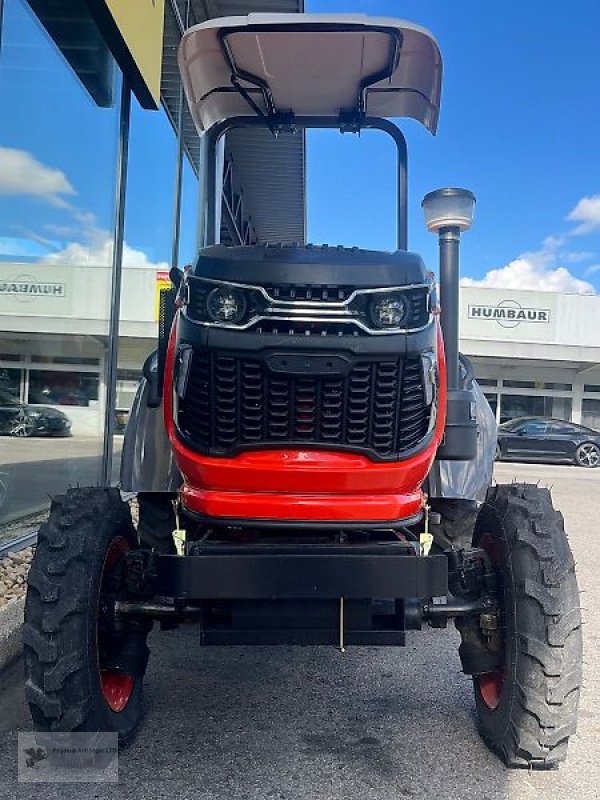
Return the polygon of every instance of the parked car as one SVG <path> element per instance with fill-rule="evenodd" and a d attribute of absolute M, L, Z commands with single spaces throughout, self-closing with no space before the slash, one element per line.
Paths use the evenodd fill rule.
<path fill-rule="evenodd" d="M 51 436 L 71 436 L 71 421 L 63 412 L 56 408 L 44 406 L 32 406 L 20 402 L 10 393 L 4 390 L 0 390 L 0 434 L 6 434 L 21 438 L 46 435 Z"/>
<path fill-rule="evenodd" d="M 600 466 L 600 433 L 584 426 L 561 420 L 530 417 L 520 417 L 501 424 L 498 429 L 498 439 L 496 456 L 498 460 L 511 459 L 577 463 L 581 467 L 592 468 Z"/>

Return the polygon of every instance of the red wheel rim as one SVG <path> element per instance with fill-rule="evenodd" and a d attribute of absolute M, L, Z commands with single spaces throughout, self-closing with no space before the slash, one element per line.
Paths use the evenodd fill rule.
<path fill-rule="evenodd" d="M 99 662 L 100 660 L 98 651 L 98 658 L 101 690 L 105 701 L 111 710 L 116 713 L 123 711 L 130 700 L 134 684 L 133 676 L 116 670 L 102 669 Z M 111 542 L 104 560 L 100 585 L 100 594 L 105 584 L 107 573 L 115 566 L 118 561 L 129 549 L 129 543 L 125 537 L 117 536 Z M 98 642 L 100 638 L 100 631 L 98 627 Z"/>
<path fill-rule="evenodd" d="M 104 698 L 111 710 L 118 713 L 122 711 L 128 703 L 133 690 L 134 680 L 132 676 L 112 670 L 101 670 L 101 679 L 102 693 Z"/>
<path fill-rule="evenodd" d="M 504 670 L 499 671 L 479 676 L 477 680 L 479 692 L 483 701 L 490 710 L 495 710 L 499 707 L 504 680 Z"/>
<path fill-rule="evenodd" d="M 493 711 L 497 709 L 500 703 L 504 681 L 504 667 L 493 672 L 476 677 L 476 682 L 481 698 L 486 706 Z M 484 535 L 479 544 L 487 553 L 495 568 L 499 571 L 499 556 L 496 542 L 488 535 Z"/>

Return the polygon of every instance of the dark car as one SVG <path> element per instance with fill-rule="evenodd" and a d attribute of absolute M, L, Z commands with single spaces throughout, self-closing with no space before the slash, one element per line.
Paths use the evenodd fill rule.
<path fill-rule="evenodd" d="M 20 402 L 10 393 L 4 390 L 0 390 L 0 434 L 6 434 L 18 437 L 26 437 L 47 435 L 52 436 L 69 436 L 71 432 L 71 421 L 63 412 L 55 408 L 46 406 L 32 406 Z"/>
<path fill-rule="evenodd" d="M 511 420 L 500 425 L 498 429 L 497 460 L 507 459 L 532 460 L 575 463 L 582 467 L 591 468 L 600 466 L 600 433 L 580 425 L 560 420 L 529 417 L 524 417 Z"/>

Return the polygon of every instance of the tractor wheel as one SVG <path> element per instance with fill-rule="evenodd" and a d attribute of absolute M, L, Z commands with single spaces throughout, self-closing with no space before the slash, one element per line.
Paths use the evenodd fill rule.
<path fill-rule="evenodd" d="M 164 492 L 150 493 L 143 492 L 137 495 L 139 511 L 138 532 L 141 543 L 147 547 L 162 553 L 175 554 L 175 546 L 173 540 L 173 531 L 177 527 L 173 505 L 176 494 Z"/>
<path fill-rule="evenodd" d="M 575 733 L 582 666 L 582 644 L 579 596 L 572 554 L 565 534 L 562 515 L 553 508 L 549 490 L 533 484 L 498 485 L 489 490 L 475 527 L 474 544 L 486 550 L 497 571 L 500 607 L 500 627 L 502 634 L 502 661 L 498 671 L 474 677 L 475 698 L 481 735 L 490 748 L 498 754 L 508 766 L 544 769 L 554 768 L 566 755 L 569 737 Z"/>
<path fill-rule="evenodd" d="M 121 745 L 132 737 L 140 720 L 142 708 L 142 683 L 148 657 L 146 642 L 148 623 L 131 623 L 115 627 L 111 606 L 115 599 L 124 595 L 124 554 L 137 544 L 128 506 L 123 502 L 117 489 L 70 489 L 65 496 L 54 498 L 49 519 L 40 529 L 36 551 L 28 579 L 23 636 L 25 660 L 25 691 L 36 730 L 49 732 L 98 731 L 118 733 Z"/>
<path fill-rule="evenodd" d="M 447 540 L 449 546 L 460 547 L 469 547 L 472 542 L 473 533 L 478 513 L 477 503 L 473 501 L 457 499 L 436 498 L 431 500 L 431 507 L 433 511 L 440 515 L 440 522 L 431 522 L 431 532 L 443 545 Z"/>

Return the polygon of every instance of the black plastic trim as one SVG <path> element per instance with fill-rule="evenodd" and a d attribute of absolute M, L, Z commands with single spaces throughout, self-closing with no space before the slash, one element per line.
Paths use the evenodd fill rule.
<path fill-rule="evenodd" d="M 204 525 L 218 527 L 250 528 L 259 529 L 295 531 L 306 531 L 308 527 L 312 530 L 334 531 L 391 530 L 400 529 L 418 524 L 423 518 L 422 512 L 412 516 L 397 520 L 385 521 L 363 521 L 359 522 L 337 521 L 276 520 L 259 518 L 215 517 L 198 513 L 184 507 L 183 511 L 185 515 Z"/>
<path fill-rule="evenodd" d="M 202 555 L 180 556 L 157 554 L 156 559 L 157 587 L 159 594 L 178 599 L 226 599 L 343 598 L 347 599 L 416 597 L 426 599 L 436 596 L 446 596 L 448 592 L 448 560 L 445 554 L 418 556 L 399 544 L 380 545 L 350 545 L 328 546 L 308 545 L 286 550 L 286 546 L 255 545 L 251 547 L 210 545 Z"/>

